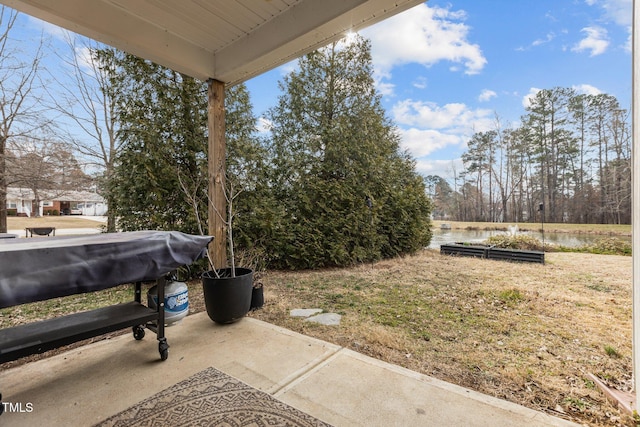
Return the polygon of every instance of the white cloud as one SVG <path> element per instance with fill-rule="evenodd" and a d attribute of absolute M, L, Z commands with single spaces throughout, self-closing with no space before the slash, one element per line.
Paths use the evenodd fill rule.
<path fill-rule="evenodd" d="M 576 92 L 580 94 L 591 95 L 597 95 L 603 93 L 602 91 L 595 87 L 591 85 L 587 84 L 583 84 L 579 85 L 574 85 L 573 88 Z"/>
<path fill-rule="evenodd" d="M 582 28 L 581 32 L 586 34 L 586 37 L 570 50 L 578 52 L 589 51 L 591 56 L 596 56 L 605 52 L 610 43 L 608 40 L 607 30 L 601 27 L 595 26 Z"/>
<path fill-rule="evenodd" d="M 394 92 L 395 84 L 388 82 L 384 82 L 378 79 L 376 79 L 375 85 L 378 92 L 383 96 L 393 96 Z"/>
<path fill-rule="evenodd" d="M 492 110 L 483 109 L 471 110 L 465 104 L 459 103 L 452 103 L 441 106 L 431 102 L 415 101 L 409 99 L 397 103 L 393 106 L 391 111 L 394 121 L 400 125 L 413 126 L 423 129 L 448 129 L 452 132 L 457 133 L 465 133 L 472 129 L 476 131 L 483 131 L 489 129 L 492 123 Z"/>
<path fill-rule="evenodd" d="M 91 56 L 91 51 L 89 46 L 76 46 L 75 49 L 75 54 L 78 65 L 82 68 L 86 70 L 92 70 L 94 67 L 94 62 Z"/>
<path fill-rule="evenodd" d="M 261 134 L 266 134 L 270 132 L 273 126 L 273 122 L 267 118 L 265 117 L 260 117 L 257 119 L 256 128 L 257 132 Z"/>
<path fill-rule="evenodd" d="M 426 89 L 427 87 L 427 79 L 424 77 L 420 76 L 413 82 L 413 86 L 419 89 Z"/>
<path fill-rule="evenodd" d="M 624 49 L 629 53 L 632 53 L 632 45 L 633 33 L 633 29 L 630 25 L 627 30 L 628 32 L 628 36 L 626 41 L 624 45 Z"/>
<path fill-rule="evenodd" d="M 623 26 L 632 26 L 632 0 L 604 0 L 599 2 L 605 11 L 605 16 L 618 25 Z M 597 2 L 593 1 L 587 4 L 593 5 Z"/>
<path fill-rule="evenodd" d="M 630 54 L 632 50 L 632 32 L 633 0 L 585 0 L 587 5 L 592 6 L 599 6 L 604 10 L 604 14 L 600 19 L 601 22 L 611 22 L 619 26 L 626 28 L 628 36 L 625 42 L 621 47 Z"/>
<path fill-rule="evenodd" d="M 477 74 L 482 70 L 487 61 L 478 45 L 470 43 L 467 39 L 470 29 L 463 21 L 465 17 L 464 12 L 429 6 L 422 4 L 377 24 L 362 31 L 362 35 L 372 40 L 372 57 L 376 74 L 385 78 L 390 78 L 393 68 L 400 65 L 410 63 L 416 63 L 429 67 L 442 61 L 448 61 L 460 65 L 466 74 Z"/>
<path fill-rule="evenodd" d="M 418 172 L 423 173 L 429 172 L 427 165 L 434 163 L 429 157 L 441 150 L 446 150 L 447 148 L 462 149 L 473 133 L 490 130 L 494 125 L 493 111 L 485 109 L 470 110 L 465 104 L 453 103 L 441 106 L 431 102 L 415 101 L 408 99 L 395 104 L 391 112 L 394 120 L 400 127 L 401 146 L 408 151 L 418 161 Z"/>
<path fill-rule="evenodd" d="M 497 93 L 495 91 L 487 89 L 484 89 L 479 96 L 478 99 L 480 102 L 484 102 L 488 101 L 492 98 L 497 97 Z"/>
<path fill-rule="evenodd" d="M 529 93 L 524 96 L 522 100 L 522 104 L 525 109 L 529 107 L 531 105 L 531 101 L 536 95 L 536 94 L 542 90 L 542 89 L 531 87 Z"/>
<path fill-rule="evenodd" d="M 533 40 L 535 41 L 531 44 L 534 46 L 538 46 L 547 43 L 551 42 L 555 37 L 555 33 L 551 32 L 547 34 L 545 38 L 541 39 Z"/>
<path fill-rule="evenodd" d="M 436 151 L 449 146 L 457 146 L 464 142 L 459 135 L 454 135 L 441 132 L 437 130 L 424 130 L 413 128 L 404 130 L 400 130 L 402 148 L 406 149 L 411 153 L 414 158 L 421 158 L 429 155 Z"/>
<path fill-rule="evenodd" d="M 418 159 L 416 165 L 417 172 L 425 176 L 430 175 L 436 175 L 446 179 L 453 187 L 455 177 L 459 177 L 460 172 L 465 169 L 462 160 L 458 158 L 450 160 L 440 160 Z M 459 181 L 457 185 L 461 185 Z"/>

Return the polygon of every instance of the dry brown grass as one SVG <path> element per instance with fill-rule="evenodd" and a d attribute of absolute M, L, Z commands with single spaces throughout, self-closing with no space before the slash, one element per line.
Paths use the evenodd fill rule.
<path fill-rule="evenodd" d="M 295 272 L 272 271 L 261 276 L 265 291 L 265 306 L 250 316 L 469 388 L 590 426 L 630 425 L 631 420 L 610 404 L 585 375 L 592 372 L 612 386 L 625 390 L 630 389 L 632 367 L 631 350 L 632 307 L 631 286 L 631 257 L 574 253 L 546 253 L 546 265 L 441 256 L 436 250 L 425 250 L 416 255 L 347 269 Z M 91 307 L 95 303 L 104 304 L 116 299 L 123 301 L 131 299 L 131 287 L 117 289 L 95 299 L 87 294 L 0 310 L 0 328 L 33 319 Z M 318 308 L 343 315 L 340 326 L 321 326 L 290 317 L 289 312 L 295 308 Z M 204 309 L 200 282 L 189 283 L 190 312 L 195 313 Z M 43 356 L 33 356 L 1 367 L 13 366 Z"/>
<path fill-rule="evenodd" d="M 45 227 L 68 228 L 99 228 L 101 224 L 100 222 L 89 220 L 75 216 L 45 216 L 41 217 L 8 217 L 7 220 L 8 230 L 23 230 L 28 227 Z"/>
<path fill-rule="evenodd" d="M 468 258 L 445 257 L 429 249 L 415 256 L 347 269 L 303 272 L 270 272 L 262 280 L 265 285 L 265 308 L 251 315 L 269 322 L 352 349 L 359 352 L 501 398 L 589 425 L 622 425 L 629 420 L 607 402 L 585 375 L 592 372 L 613 386 L 629 390 L 632 369 L 631 348 L 631 257 L 568 253 L 547 254 L 547 265 L 523 264 Z M 292 308 L 318 308 L 343 315 L 341 326 L 333 327 L 311 324 L 289 316 Z"/>

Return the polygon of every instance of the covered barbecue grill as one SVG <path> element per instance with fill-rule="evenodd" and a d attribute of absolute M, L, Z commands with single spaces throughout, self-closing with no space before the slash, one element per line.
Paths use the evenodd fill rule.
<path fill-rule="evenodd" d="M 173 231 L 141 231 L 85 236 L 54 237 L 46 239 L 0 239 L 0 308 L 65 296 L 101 290 L 133 282 L 136 288 L 134 301 L 10 328 L 0 329 L 0 364 L 32 354 L 39 353 L 84 339 L 132 326 L 135 339 L 142 339 L 145 327 L 156 332 L 161 359 L 165 360 L 168 356 L 168 346 L 164 333 L 164 307 L 150 308 L 141 303 L 141 285 L 147 281 L 158 281 L 158 300 L 164 301 L 164 276 L 182 265 L 187 265 L 204 256 L 211 237 L 190 235 Z"/>

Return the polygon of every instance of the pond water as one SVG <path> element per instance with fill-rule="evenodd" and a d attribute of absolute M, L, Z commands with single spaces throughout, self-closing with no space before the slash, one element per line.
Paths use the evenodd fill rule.
<path fill-rule="evenodd" d="M 494 235 L 509 233 L 505 231 L 489 230 L 464 230 L 460 229 L 444 230 L 434 227 L 433 230 L 433 236 L 429 248 L 439 249 L 441 244 L 460 242 L 472 242 L 479 243 Z M 560 233 L 554 233 L 544 232 L 544 242 L 569 247 L 578 247 L 586 244 L 590 244 L 607 236 L 602 235 L 588 234 Z M 542 233 L 530 231 L 518 233 L 528 234 L 542 241 L 543 239 Z M 631 242 L 631 236 L 615 236 L 617 238 Z"/>

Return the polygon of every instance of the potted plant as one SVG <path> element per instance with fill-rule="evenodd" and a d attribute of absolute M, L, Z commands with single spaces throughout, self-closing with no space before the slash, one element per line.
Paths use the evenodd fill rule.
<path fill-rule="evenodd" d="M 237 321 L 244 317 L 249 311 L 251 307 L 253 290 L 253 270 L 246 268 L 239 268 L 235 269 L 235 275 L 232 275 L 231 268 L 224 268 L 203 273 L 202 278 L 203 290 L 206 310 L 210 319 L 217 323 L 224 324 L 232 323 Z"/>
<path fill-rule="evenodd" d="M 236 267 L 235 262 L 235 254 L 233 236 L 234 201 L 243 191 L 235 191 L 234 184 L 227 180 L 228 184 L 224 192 L 227 205 L 227 217 L 224 222 L 227 229 L 227 241 L 229 253 L 230 268 L 216 268 L 211 261 L 212 257 L 208 257 L 212 269 L 202 274 L 202 281 L 205 305 L 207 313 L 211 320 L 220 324 L 226 324 L 238 321 L 248 313 L 252 305 L 253 287 L 253 270 L 248 268 Z M 214 210 L 219 217 L 223 218 L 215 205 Z"/>
<path fill-rule="evenodd" d="M 200 173 L 194 173 L 190 170 L 177 169 L 177 176 L 180 187 L 191 206 L 200 234 L 206 234 L 206 224 L 201 215 L 203 204 L 208 203 L 210 216 L 218 216 L 210 219 L 220 219 L 226 229 L 227 240 L 226 244 L 228 265 L 214 265 L 215 257 L 209 256 L 209 270 L 203 273 L 201 277 L 206 308 L 209 317 L 216 323 L 232 323 L 244 317 L 252 307 L 252 297 L 255 277 L 254 270 L 259 264 L 251 257 L 242 257 L 240 253 L 236 259 L 234 240 L 234 218 L 238 210 L 237 199 L 247 189 L 255 187 L 256 181 L 260 175 L 254 168 L 256 163 L 252 158 L 261 158 L 254 149 L 250 135 L 254 128 L 252 117 L 245 117 L 247 113 L 241 104 L 239 108 L 235 103 L 241 103 L 242 90 L 226 100 L 231 100 L 231 109 L 238 111 L 239 116 L 229 121 L 232 126 L 226 128 L 228 147 L 226 155 L 215 167 L 213 174 L 205 173 L 205 165 L 210 166 L 205 158 L 199 157 L 195 160 L 200 168 Z M 227 205 L 224 210 L 208 198 L 206 187 L 211 184 L 220 185 Z M 215 178 L 213 183 L 208 182 L 212 174 Z M 231 115 L 227 115 L 227 119 L 231 119 Z"/>

